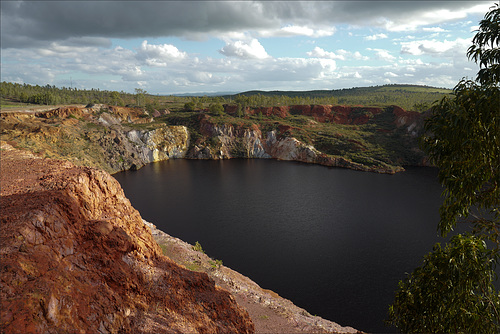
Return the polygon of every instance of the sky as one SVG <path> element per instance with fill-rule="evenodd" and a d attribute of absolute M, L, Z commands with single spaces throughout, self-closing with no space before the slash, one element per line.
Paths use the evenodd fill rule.
<path fill-rule="evenodd" d="M 17 1 L 1 0 L 1 81 L 65 87 L 133 92 L 137 87 L 153 94 L 240 92 L 251 90 L 295 90 L 336 89 L 393 84 L 413 84 L 452 88 L 463 78 L 475 78 L 478 66 L 467 59 L 466 53 L 480 21 L 495 1 L 192 1 Z"/>

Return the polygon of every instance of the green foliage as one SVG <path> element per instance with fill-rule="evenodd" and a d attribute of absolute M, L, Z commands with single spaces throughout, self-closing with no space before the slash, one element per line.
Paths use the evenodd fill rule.
<path fill-rule="evenodd" d="M 386 86 L 365 87 L 334 90 L 298 91 L 274 91 L 270 92 L 258 91 L 251 91 L 238 94 L 235 98 L 235 102 L 241 104 L 243 108 L 247 106 L 255 107 L 262 106 L 297 105 L 330 104 L 375 106 L 384 107 L 391 105 L 398 105 L 406 110 L 425 111 L 421 108 L 418 110 L 412 108 L 416 105 L 429 105 L 445 96 L 451 92 L 449 89 L 437 88 L 425 86 L 403 85 L 384 85 Z"/>
<path fill-rule="evenodd" d="M 500 297 L 496 292 L 493 285 L 495 277 L 493 256 L 492 251 L 487 249 L 485 242 L 480 238 L 470 235 L 457 235 L 452 238 L 451 242 L 443 250 L 438 242 L 435 246 L 433 252 L 429 253 L 424 259 L 423 265 L 415 270 L 410 276 L 400 283 L 394 302 L 389 311 L 389 322 L 395 325 L 405 333 L 498 333 L 500 329 L 499 315 L 500 305 Z"/>
<path fill-rule="evenodd" d="M 208 261 L 211 267 L 215 269 L 216 268 L 220 268 L 220 265 L 221 267 L 223 263 L 222 260 L 210 260 Z"/>
<path fill-rule="evenodd" d="M 118 92 L 102 91 L 98 89 L 93 89 L 87 90 L 63 87 L 61 88 L 49 85 L 44 86 L 12 83 L 3 81 L 0 85 L 0 95 L 4 98 L 23 103 L 44 104 L 77 104 L 100 103 L 123 105 L 134 103 L 134 95 L 123 92 Z"/>
<path fill-rule="evenodd" d="M 193 271 L 199 272 L 202 271 L 202 268 L 199 263 L 193 262 L 186 262 L 188 263 L 184 263 L 185 267 L 190 270 Z"/>
<path fill-rule="evenodd" d="M 238 103 L 237 106 L 236 115 L 239 119 L 240 118 L 244 116 L 243 108 L 242 110 L 242 105 Z"/>
<path fill-rule="evenodd" d="M 145 100 L 147 92 L 144 90 L 139 88 L 135 88 L 135 92 L 136 104 L 139 106 L 144 106 L 145 104 Z"/>
<path fill-rule="evenodd" d="M 500 43 L 500 7 L 498 3 L 496 3 L 480 22 L 479 27 L 475 36 L 473 39 L 473 44 L 468 50 L 467 56 L 477 63 L 478 61 L 481 68 L 477 75 L 477 80 L 483 85 L 493 84 L 497 86 L 500 81 L 500 49 L 498 48 Z"/>
<path fill-rule="evenodd" d="M 453 99 L 447 98 L 442 100 L 433 108 L 434 114 L 425 123 L 426 135 L 423 139 L 423 147 L 431 160 L 439 169 L 439 180 L 446 187 L 444 202 L 440 210 L 441 216 L 439 227 L 443 235 L 451 231 L 460 217 L 468 217 L 471 212 L 471 208 L 476 208 L 490 210 L 492 215 L 498 218 L 500 201 L 500 89 L 487 86 L 480 86 L 470 81 L 462 81 L 455 87 Z"/>
<path fill-rule="evenodd" d="M 199 252 L 204 253 L 204 250 L 203 250 L 201 245 L 197 240 L 194 246 L 192 246 L 192 249 Z"/>
<path fill-rule="evenodd" d="M 223 115 L 224 111 L 224 107 L 219 103 L 212 103 L 214 104 L 210 104 L 209 108 L 209 112 L 213 115 Z"/>
<path fill-rule="evenodd" d="M 485 17 L 467 55 L 481 65 L 477 78 L 478 83 L 463 80 L 455 86 L 453 98 L 445 98 L 432 108 L 433 114 L 425 123 L 426 134 L 422 140 L 422 145 L 433 163 L 439 168 L 439 180 L 445 188 L 444 201 L 440 209 L 440 221 L 438 227 L 443 236 L 450 232 L 461 218 L 472 218 L 472 234 L 454 236 L 444 250 L 438 244 L 424 260 L 424 265 L 418 268 L 399 285 L 394 304 L 389 308 L 389 322 L 405 332 L 421 332 L 444 333 L 455 332 L 478 333 L 500 333 L 500 296 L 493 284 L 497 279 L 494 269 L 499 260 L 500 200 L 500 97 L 498 67 L 500 62 L 499 27 L 500 10 L 497 3 Z M 495 246 L 491 251 L 486 246 L 487 239 Z"/>
<path fill-rule="evenodd" d="M 291 105 L 335 104 L 352 105 L 379 106 L 397 105 L 407 110 L 411 110 L 417 104 L 430 104 L 448 94 L 450 90 L 423 86 L 399 85 L 392 85 L 334 90 L 308 91 L 277 91 L 269 92 L 253 91 L 225 97 L 217 96 L 210 97 L 206 96 L 198 97 L 156 96 L 148 94 L 145 90 L 138 88 L 132 93 L 92 89 L 88 90 L 64 87 L 60 88 L 49 85 L 44 86 L 1 82 L 0 87 L 0 95 L 4 98 L 24 103 L 45 104 L 78 104 L 99 103 L 123 106 L 128 105 L 135 105 L 143 107 L 149 104 L 158 105 L 168 105 L 169 110 L 176 109 L 181 110 L 186 103 L 190 103 L 188 111 L 200 110 L 211 104 L 236 104 L 241 106 L 242 116 L 247 107 L 263 107 Z M 237 111 L 237 116 L 241 116 Z"/>
<path fill-rule="evenodd" d="M 193 102 L 188 102 L 184 104 L 184 110 L 189 112 L 190 111 L 195 111 L 196 109 L 195 103 Z"/>

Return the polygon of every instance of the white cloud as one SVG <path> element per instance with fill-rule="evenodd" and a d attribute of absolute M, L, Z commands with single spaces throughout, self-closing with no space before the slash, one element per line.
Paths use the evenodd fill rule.
<path fill-rule="evenodd" d="M 373 41 L 381 39 L 385 39 L 389 37 L 387 35 L 383 33 L 378 33 L 380 34 L 376 34 L 364 37 L 365 40 L 369 41 Z"/>
<path fill-rule="evenodd" d="M 147 66 L 161 67 L 165 67 L 170 62 L 175 62 L 186 58 L 187 54 L 178 50 L 178 48 L 172 45 L 168 44 L 159 44 L 161 45 L 148 44 L 147 40 L 144 40 L 141 45 L 136 55 L 137 59 L 144 62 Z"/>
<path fill-rule="evenodd" d="M 453 21 L 460 19 L 466 18 L 468 14 L 477 13 L 485 13 L 491 5 L 491 3 L 485 2 L 474 5 L 457 2 L 453 5 L 447 3 L 452 6 L 447 6 L 446 2 L 435 2 L 436 8 L 432 9 L 430 6 L 427 10 L 422 8 L 411 15 L 402 15 L 399 17 L 386 17 L 380 20 L 381 25 L 385 27 L 389 31 L 414 31 L 418 29 L 418 27 L 438 24 Z"/>
<path fill-rule="evenodd" d="M 352 54 L 352 58 L 356 60 L 368 60 L 369 58 L 370 57 L 364 56 L 358 51 L 357 51 Z"/>
<path fill-rule="evenodd" d="M 452 87 L 465 75 L 474 76 L 474 63 L 468 63 L 465 54 L 470 44 L 469 30 L 488 9 L 492 2 L 438 1 L 204 1 L 199 2 L 179 1 L 132 1 L 58 2 L 41 1 L 2 2 L 1 20 L 2 56 L 2 80 L 40 84 L 69 85 L 69 76 L 88 88 L 102 87 L 130 91 L 140 83 L 147 91 L 163 93 L 186 91 L 209 91 L 263 89 L 299 89 L 338 88 L 378 84 L 389 81 L 393 83 L 418 83 Z M 396 35 L 387 31 L 415 30 L 398 39 L 382 40 Z M 287 59 L 271 52 L 279 47 L 289 53 Z M 362 49 L 363 37 L 370 42 L 371 49 Z M 273 37 L 291 37 L 278 39 L 276 46 L 265 48 L 274 42 Z M 217 48 L 221 55 L 209 57 Z M 355 60 L 367 61 L 361 67 Z M 155 37 L 163 41 L 151 44 Z M 183 52 L 189 48 L 197 54 Z M 122 47 L 110 47 L 122 43 Z M 482 14 L 471 17 L 470 13 Z M 196 44 L 201 39 L 205 44 Z"/>
<path fill-rule="evenodd" d="M 187 78 L 188 79 L 190 83 L 201 84 L 219 84 L 225 81 L 222 77 L 217 76 L 212 73 L 204 71 L 195 71 L 193 72 L 188 73 Z"/>
<path fill-rule="evenodd" d="M 307 51 L 307 55 L 311 57 L 322 58 L 330 59 L 345 60 L 345 56 L 341 54 L 336 54 L 333 52 L 329 52 L 319 47 L 315 47 L 312 51 L 308 52 Z"/>
<path fill-rule="evenodd" d="M 400 58 L 398 62 L 401 64 L 410 65 L 422 65 L 425 63 L 420 59 L 404 59 Z"/>
<path fill-rule="evenodd" d="M 336 28 L 332 26 L 320 28 L 321 27 L 317 27 L 295 25 L 288 25 L 278 29 L 266 30 L 259 30 L 258 35 L 262 37 L 285 37 L 304 36 L 317 38 L 322 37 L 332 36 L 335 32 Z"/>
<path fill-rule="evenodd" d="M 443 32 L 448 32 L 448 30 L 446 30 L 440 27 L 425 27 L 421 29 L 426 32 L 438 32 L 436 33 Z"/>
<path fill-rule="evenodd" d="M 416 56 L 426 54 L 436 56 L 453 57 L 459 55 L 465 57 L 466 50 L 471 44 L 471 38 L 457 38 L 456 40 L 450 41 L 446 40 L 442 41 L 439 41 L 435 39 L 431 40 L 425 40 L 406 42 L 401 42 L 401 54 L 418 55 Z"/>
<path fill-rule="evenodd" d="M 335 72 L 336 68 L 336 62 L 330 59 L 308 58 L 278 58 L 260 61 L 258 64 L 241 64 L 244 79 L 248 81 L 264 81 L 301 82 L 321 79 L 331 77 Z"/>
<path fill-rule="evenodd" d="M 479 25 L 474 25 L 476 26 L 471 26 L 470 28 L 470 32 L 474 32 L 479 30 Z"/>
<path fill-rule="evenodd" d="M 360 60 L 368 60 L 368 57 L 364 56 L 358 51 L 354 52 L 354 53 L 341 49 L 336 50 L 336 52 L 330 52 L 323 49 L 319 47 L 315 47 L 313 50 L 306 53 L 308 56 L 312 57 L 337 60 L 342 60 L 344 61 L 349 59 Z"/>
<path fill-rule="evenodd" d="M 264 47 L 260 43 L 257 39 L 252 39 L 249 43 L 244 41 L 239 41 L 229 42 L 221 49 L 218 51 L 222 54 L 229 57 L 235 57 L 245 59 L 264 59 L 269 57 Z"/>
<path fill-rule="evenodd" d="M 367 50 L 371 51 L 375 51 L 375 52 L 377 59 L 384 61 L 391 62 L 392 62 L 397 58 L 390 54 L 390 51 L 383 49 L 377 49 L 367 48 Z"/>

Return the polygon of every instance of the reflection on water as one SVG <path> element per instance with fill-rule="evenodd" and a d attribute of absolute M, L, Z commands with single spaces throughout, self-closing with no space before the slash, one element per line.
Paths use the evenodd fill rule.
<path fill-rule="evenodd" d="M 441 202 L 441 188 L 437 181 L 437 171 L 429 168 L 410 168 L 406 172 L 393 175 L 382 175 L 298 163 L 248 159 L 219 161 L 172 160 L 148 165 L 135 172 L 123 172 L 114 175 L 122 185 L 127 196 L 145 219 L 154 223 L 161 229 L 192 244 L 198 240 L 211 257 L 223 260 L 224 264 L 251 278 L 263 287 L 274 291 L 310 312 L 341 324 L 369 332 L 384 332 L 395 330 L 384 325 L 388 305 L 392 302 L 397 282 L 419 265 L 423 255 L 429 252 L 435 242 L 442 241 L 437 236 L 438 209 Z"/>

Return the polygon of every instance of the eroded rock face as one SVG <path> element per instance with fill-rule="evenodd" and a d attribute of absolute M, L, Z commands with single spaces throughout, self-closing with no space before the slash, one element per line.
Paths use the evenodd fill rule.
<path fill-rule="evenodd" d="M 38 158 L 2 143 L 1 158 L 1 231 L 0 235 L 1 279 L 0 293 L 1 305 L 0 332 L 42 333 L 70 332 L 91 333 L 125 332 L 129 333 L 220 332 L 252 332 L 254 328 L 248 314 L 239 307 L 228 292 L 217 287 L 206 274 L 189 271 L 165 257 L 138 213 L 130 204 L 117 181 L 105 172 L 86 167 L 75 167 L 71 162 Z"/>
<path fill-rule="evenodd" d="M 371 118 L 383 112 L 382 108 L 366 107 L 344 106 L 339 105 L 335 106 L 331 105 L 295 105 L 290 107 L 290 112 L 294 114 L 299 114 L 313 117 L 316 121 L 324 123 L 326 122 L 339 124 L 362 125 L 368 123 Z"/>
<path fill-rule="evenodd" d="M 186 127 L 182 126 L 165 126 L 154 130 L 144 131 L 134 130 L 127 132 L 128 139 L 136 144 L 137 149 L 140 153 L 141 160 L 145 163 L 160 161 L 172 158 L 183 158 L 187 152 L 189 144 L 189 133 Z"/>
<path fill-rule="evenodd" d="M 423 127 L 425 116 L 417 112 L 413 111 L 407 111 L 397 106 L 392 106 L 395 119 L 394 121 L 396 126 L 399 128 L 401 127 L 405 127 L 407 132 L 414 137 L 418 136 L 421 132 Z"/>
<path fill-rule="evenodd" d="M 214 124 L 209 116 L 203 113 L 200 117 L 200 131 L 205 138 L 203 142 L 195 143 L 185 157 L 193 159 L 215 159 L 248 158 L 274 158 L 274 159 L 318 164 L 331 167 L 338 167 L 381 173 L 393 173 L 403 171 L 402 167 L 368 166 L 340 157 L 330 156 L 321 152 L 311 145 L 304 143 L 293 137 L 283 135 L 292 127 L 288 126 L 279 126 L 277 130 L 263 133 L 256 124 L 248 129 L 234 126 L 230 124 Z M 207 137 L 210 142 L 207 143 Z"/>
<path fill-rule="evenodd" d="M 129 126 L 149 122 L 149 118 L 145 117 L 143 111 L 132 108 L 97 105 L 91 108 L 65 107 L 34 114 L 18 113 L 1 114 L 1 132 L 3 136 L 14 140 L 22 146 L 29 147 L 33 150 L 50 157 L 66 159 L 70 160 L 76 164 L 101 168 L 111 173 L 133 168 L 137 169 L 149 163 L 174 158 L 182 158 L 187 152 L 189 145 L 189 132 L 185 126 L 167 126 L 163 124 L 158 124 L 151 128 L 137 129 L 132 130 Z"/>

